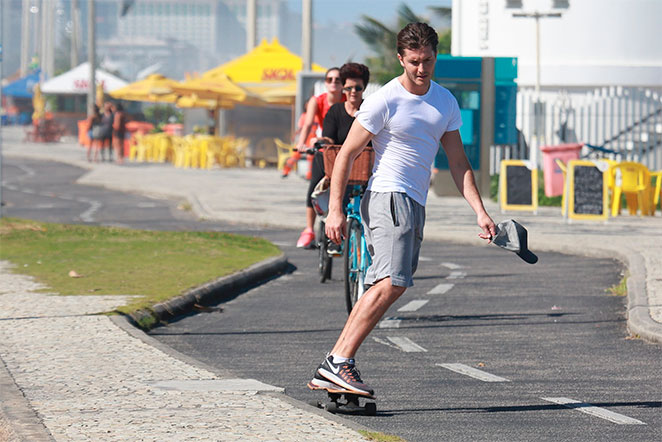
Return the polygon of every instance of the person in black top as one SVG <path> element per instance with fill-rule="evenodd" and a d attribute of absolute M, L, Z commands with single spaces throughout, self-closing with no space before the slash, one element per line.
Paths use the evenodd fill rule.
<path fill-rule="evenodd" d="M 368 83 L 370 74 L 367 66 L 357 63 L 346 63 L 340 69 L 340 77 L 346 101 L 332 105 L 324 119 L 322 136 L 319 140 L 331 144 L 343 144 L 354 120 L 354 116 L 363 101 L 363 93 Z M 312 172 L 307 195 L 307 202 L 312 208 L 311 195 L 316 185 L 325 175 L 323 156 L 323 152 L 317 152 L 314 157 L 312 167 Z"/>
<path fill-rule="evenodd" d="M 104 105 L 104 112 L 101 117 L 100 127 L 101 127 L 100 145 L 101 153 L 101 160 L 105 162 L 105 156 L 104 151 L 108 150 L 108 161 L 112 161 L 112 148 L 113 114 L 112 103 L 107 101 Z"/>

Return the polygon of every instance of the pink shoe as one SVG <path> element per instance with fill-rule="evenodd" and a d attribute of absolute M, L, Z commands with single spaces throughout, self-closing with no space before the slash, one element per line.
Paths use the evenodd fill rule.
<path fill-rule="evenodd" d="M 297 248 L 306 248 L 310 247 L 315 238 L 315 235 L 312 229 L 308 228 L 307 228 L 305 229 L 304 229 L 299 238 L 296 245 Z"/>

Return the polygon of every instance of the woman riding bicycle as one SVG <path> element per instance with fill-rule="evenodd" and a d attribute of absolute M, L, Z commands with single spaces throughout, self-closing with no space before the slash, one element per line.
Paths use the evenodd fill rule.
<path fill-rule="evenodd" d="M 341 145 L 345 140 L 355 117 L 354 116 L 363 101 L 363 93 L 369 81 L 370 74 L 367 66 L 357 63 L 346 63 L 340 69 L 340 78 L 343 86 L 342 90 L 347 101 L 334 104 L 329 110 L 324 120 L 322 137 L 318 140 L 329 144 Z M 312 167 L 312 173 L 308 192 L 309 198 L 318 182 L 325 176 L 323 152 L 317 152 L 314 157 Z M 332 247 L 331 252 L 339 252 L 339 247 Z"/>
<path fill-rule="evenodd" d="M 339 68 L 331 68 L 326 73 L 325 80 L 326 92 L 317 96 L 313 96 L 308 102 L 306 109 L 306 117 L 296 147 L 298 151 L 305 151 L 305 141 L 308 137 L 314 121 L 317 121 L 318 125 L 323 128 L 324 119 L 331 106 L 344 100 L 339 72 Z M 297 242 L 297 247 L 309 247 L 315 239 L 313 228 L 316 216 L 310 198 L 311 190 L 307 194 L 306 205 L 306 227 L 301 234 Z"/>

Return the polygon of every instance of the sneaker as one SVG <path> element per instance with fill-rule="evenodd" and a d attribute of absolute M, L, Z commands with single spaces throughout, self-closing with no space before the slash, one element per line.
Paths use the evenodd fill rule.
<path fill-rule="evenodd" d="M 333 355 L 328 355 L 318 368 L 317 373 L 327 380 L 344 388 L 362 395 L 370 396 L 374 396 L 374 390 L 363 382 L 360 377 L 360 372 L 356 369 L 355 364 L 351 361 L 344 362 L 339 364 L 333 364 Z"/>
<path fill-rule="evenodd" d="M 342 249 L 340 244 L 336 244 L 332 242 L 330 242 L 327 248 L 327 254 L 333 256 L 341 256 L 342 254 Z"/>
<path fill-rule="evenodd" d="M 318 389 L 323 389 L 330 390 L 333 392 L 338 391 L 342 391 L 346 390 L 346 389 L 332 382 L 331 382 L 324 378 L 316 371 L 314 376 L 312 380 L 308 383 L 308 387 L 313 390 Z"/>
<path fill-rule="evenodd" d="M 309 248 L 313 242 L 315 238 L 315 235 L 312 229 L 308 228 L 306 228 L 301 234 L 297 242 L 296 247 L 299 248 Z"/>

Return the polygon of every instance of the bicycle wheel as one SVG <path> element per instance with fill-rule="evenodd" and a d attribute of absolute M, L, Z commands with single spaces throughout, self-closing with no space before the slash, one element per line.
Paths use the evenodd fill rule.
<path fill-rule="evenodd" d="M 349 218 L 347 229 L 347 234 L 344 245 L 344 254 L 343 258 L 344 266 L 346 307 L 349 315 L 359 296 L 360 285 L 362 286 L 364 276 L 361 270 L 361 248 L 362 228 L 360 222 L 353 218 Z"/>
<path fill-rule="evenodd" d="M 317 233 L 318 243 L 318 267 L 320 278 L 320 283 L 324 283 L 327 280 L 331 279 L 332 265 L 332 257 L 328 254 L 329 240 L 325 233 L 325 226 L 323 221 L 319 223 L 320 228 Z"/>

